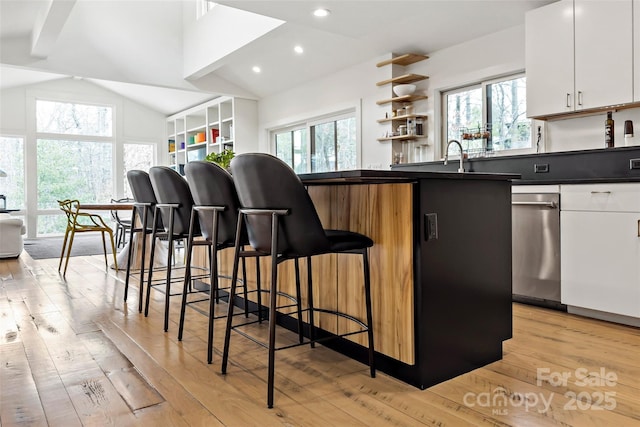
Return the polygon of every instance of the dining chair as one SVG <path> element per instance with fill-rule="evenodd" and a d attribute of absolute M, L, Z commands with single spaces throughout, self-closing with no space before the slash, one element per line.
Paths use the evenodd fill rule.
<path fill-rule="evenodd" d="M 116 248 L 124 247 L 127 241 L 126 238 L 128 233 L 131 228 L 132 224 L 132 216 L 129 211 L 124 213 L 121 211 L 115 209 L 110 211 L 112 218 L 116 225 L 115 235 L 116 243 Z M 133 199 L 129 198 L 123 198 L 119 199 L 111 199 L 110 202 L 113 203 L 130 203 L 134 201 Z"/>
<path fill-rule="evenodd" d="M 373 326 L 372 317 L 368 249 L 374 244 L 370 238 L 359 233 L 343 230 L 324 230 L 314 205 L 302 182 L 291 167 L 277 157 L 262 153 L 247 153 L 236 156 L 231 163 L 233 178 L 241 205 L 239 212 L 237 230 L 246 225 L 249 242 L 256 253 L 271 257 L 271 272 L 269 306 L 268 343 L 259 343 L 268 349 L 268 375 L 267 406 L 273 408 L 274 394 L 275 351 L 308 343 L 312 345 L 316 342 L 357 333 L 368 333 L 368 360 L 371 378 L 375 376 Z M 364 296 L 366 311 L 366 322 L 336 310 L 314 306 L 312 281 L 311 256 L 331 253 L 361 255 L 363 262 Z M 295 261 L 304 257 L 307 262 L 307 306 L 304 310 L 307 314 L 309 326 L 309 341 L 275 347 L 276 302 L 278 275 L 278 266 L 289 259 Z M 225 375 L 228 362 L 231 331 L 243 325 L 233 325 L 233 315 L 239 257 L 243 251 L 240 244 L 241 233 L 237 232 L 226 327 L 221 371 Z M 335 315 L 358 324 L 359 330 L 333 334 L 317 338 L 314 316 L 316 312 Z M 298 268 L 296 268 L 296 291 L 300 300 Z"/>
<path fill-rule="evenodd" d="M 104 251 L 105 265 L 108 271 L 107 251 L 105 233 L 109 235 L 116 272 L 118 269 L 116 254 L 116 250 L 114 240 L 113 231 L 104 221 L 100 215 L 84 212 L 80 212 L 79 208 L 80 204 L 78 200 L 65 199 L 67 200 L 58 201 L 60 209 L 66 214 L 67 222 L 59 264 L 58 271 L 60 271 L 66 249 L 66 259 L 63 274 L 65 277 L 74 239 L 76 233 L 95 232 L 100 232 L 102 236 L 103 247 Z"/>

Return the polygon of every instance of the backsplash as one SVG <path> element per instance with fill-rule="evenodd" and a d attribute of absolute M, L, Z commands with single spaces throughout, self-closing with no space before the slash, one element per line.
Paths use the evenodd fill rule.
<path fill-rule="evenodd" d="M 478 158 L 464 161 L 465 172 L 512 173 L 520 174 L 522 181 L 533 181 L 543 183 L 556 183 L 569 180 L 606 181 L 640 181 L 640 169 L 630 169 L 630 159 L 640 159 L 640 147 L 623 148 L 582 150 L 513 156 Z M 393 165 L 392 170 L 417 171 L 440 171 L 455 172 L 459 166 L 459 160 L 452 160 L 446 166 L 440 161 L 411 164 Z"/>
<path fill-rule="evenodd" d="M 544 122 L 537 122 L 543 124 L 543 131 L 545 135 L 545 152 L 557 152 L 579 150 L 604 148 L 604 124 L 606 117 L 606 112 L 601 112 L 592 115 L 580 117 L 551 120 Z M 634 129 L 636 133 L 635 142 L 640 145 L 640 108 L 618 110 L 612 109 L 615 123 L 615 147 L 623 147 L 625 143 L 624 138 L 624 121 L 629 120 L 633 121 Z"/>

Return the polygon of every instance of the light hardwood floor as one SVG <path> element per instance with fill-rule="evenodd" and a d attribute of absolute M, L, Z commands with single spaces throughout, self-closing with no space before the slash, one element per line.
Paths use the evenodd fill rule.
<path fill-rule="evenodd" d="M 57 274 L 57 259 L 34 261 L 25 253 L 17 260 L 0 260 L 0 425 L 7 426 L 145 425 L 150 426 L 410 426 L 422 425 L 457 426 L 497 425 L 502 426 L 640 426 L 640 330 L 514 303 L 513 339 L 505 342 L 503 360 L 422 391 L 379 372 L 376 379 L 369 378 L 367 367 L 323 347 L 300 347 L 276 353 L 275 408 L 266 409 L 266 350 L 237 334 L 233 335 L 228 375 L 220 375 L 223 320 L 216 323 L 214 364 L 206 364 L 206 317 L 188 308 L 185 340 L 176 341 L 179 297 L 173 299 L 170 332 L 162 333 L 162 295 L 153 291 L 151 312 L 148 319 L 137 312 L 137 292 L 131 289 L 129 301 L 123 305 L 123 273 L 105 272 L 101 256 L 72 258 L 65 281 Z M 290 333 L 279 329 L 284 340 L 292 338 Z"/>

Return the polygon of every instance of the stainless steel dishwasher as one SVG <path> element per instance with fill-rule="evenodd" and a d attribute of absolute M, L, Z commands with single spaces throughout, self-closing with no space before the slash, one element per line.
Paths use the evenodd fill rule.
<path fill-rule="evenodd" d="M 513 300 L 520 302 L 548 307 L 563 310 L 567 309 L 560 301 L 560 196 L 556 193 L 517 193 L 512 195 L 512 256 Z"/>

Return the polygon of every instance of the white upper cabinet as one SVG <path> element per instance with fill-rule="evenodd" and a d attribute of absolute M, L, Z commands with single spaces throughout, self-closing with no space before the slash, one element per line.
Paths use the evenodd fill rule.
<path fill-rule="evenodd" d="M 633 0 L 612 1 L 602 0 L 563 0 L 529 12 L 526 17 L 527 114 L 531 117 L 540 117 L 633 102 Z"/>
<path fill-rule="evenodd" d="M 576 0 L 574 5 L 575 27 L 575 87 L 577 99 L 576 109 L 586 109 L 633 102 L 633 22 L 632 1 L 610 1 Z"/>
<path fill-rule="evenodd" d="M 634 53 L 633 51 L 634 63 L 634 91 L 633 98 L 634 102 L 640 102 L 640 0 L 633 0 L 633 20 L 634 24 L 633 39 L 633 45 Z"/>
<path fill-rule="evenodd" d="M 573 18 L 573 0 L 564 0 L 526 13 L 525 53 L 527 86 L 527 115 L 531 117 L 543 116 L 547 114 L 573 111 L 574 75 Z"/>

